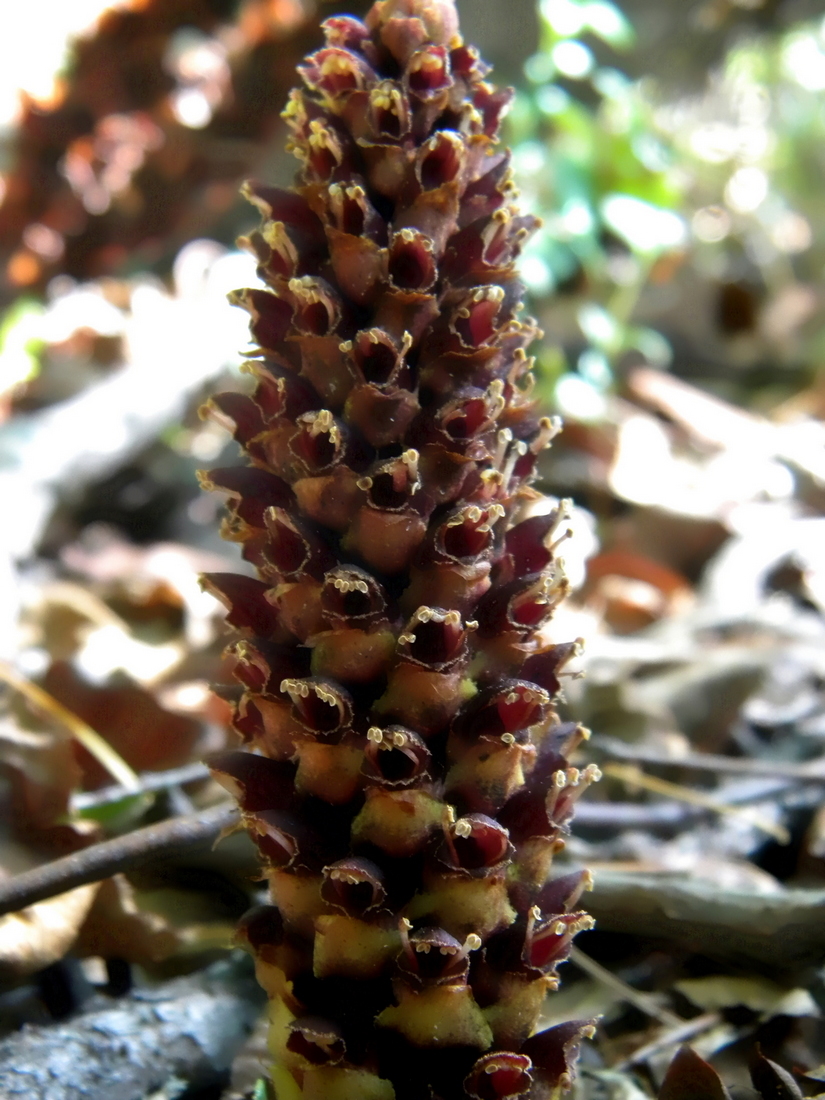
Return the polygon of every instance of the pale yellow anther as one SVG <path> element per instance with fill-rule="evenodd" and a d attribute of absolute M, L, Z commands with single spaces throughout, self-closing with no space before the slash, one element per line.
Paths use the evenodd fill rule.
<path fill-rule="evenodd" d="M 472 826 L 470 822 L 465 819 L 460 819 L 455 824 L 454 829 L 456 836 L 464 838 L 471 836 L 472 832 Z"/>
<path fill-rule="evenodd" d="M 322 301 L 323 296 L 322 292 L 313 276 L 292 277 L 288 282 L 289 290 L 298 298 L 307 304 L 316 304 Z"/>
<path fill-rule="evenodd" d="M 360 579 L 349 579 L 338 577 L 333 581 L 333 587 L 344 594 L 354 591 L 357 591 L 365 595 L 369 594 L 369 589 L 367 583 Z"/>
<path fill-rule="evenodd" d="M 314 415 L 310 423 L 310 434 L 313 438 L 320 434 L 329 434 L 332 442 L 336 444 L 340 441 L 340 432 L 335 423 L 333 415 L 330 410 L 321 410 Z"/>
<path fill-rule="evenodd" d="M 339 160 L 338 151 L 333 144 L 333 138 L 331 134 L 320 120 L 314 120 L 310 122 L 310 132 L 308 136 L 308 144 L 313 147 L 318 148 L 328 148 Z"/>
<path fill-rule="evenodd" d="M 502 475 L 500 470 L 491 468 L 487 468 L 481 472 L 480 476 L 483 483 L 488 490 L 492 491 L 494 486 L 500 485 L 502 481 Z"/>
<path fill-rule="evenodd" d="M 326 56 L 323 61 L 320 68 L 323 75 L 335 75 L 355 72 L 352 63 L 344 56 L 340 54 L 334 53 Z"/>
<path fill-rule="evenodd" d="M 304 681 L 288 678 L 281 681 L 280 691 L 285 693 L 303 698 L 307 698 L 310 690 L 308 686 Z"/>
<path fill-rule="evenodd" d="M 466 951 L 474 951 L 479 949 L 482 945 L 482 940 L 476 933 L 470 933 L 465 940 L 464 947 Z"/>
<path fill-rule="evenodd" d="M 381 744 L 383 741 L 383 731 L 378 727 L 372 727 L 367 730 L 367 740 L 375 744 Z"/>
<path fill-rule="evenodd" d="M 400 731 L 395 731 L 392 736 L 392 740 L 394 745 L 399 748 L 403 748 L 407 744 L 408 738 L 406 734 Z"/>
<path fill-rule="evenodd" d="M 443 61 L 439 56 L 425 52 L 421 52 L 412 58 L 410 64 L 410 72 L 417 72 L 423 71 L 427 72 L 434 72 L 443 68 Z"/>
<path fill-rule="evenodd" d="M 397 234 L 404 242 L 408 244 L 418 240 L 422 247 L 429 252 L 433 252 L 433 242 L 417 230 L 410 228 L 403 228 Z"/>
<path fill-rule="evenodd" d="M 332 706 L 337 705 L 338 700 L 334 694 L 322 685 L 321 684 L 314 685 L 316 696 L 322 701 Z"/>
<path fill-rule="evenodd" d="M 508 732 L 506 732 L 501 735 L 500 739 L 502 743 L 509 746 L 515 743 L 515 738 L 513 734 Z"/>

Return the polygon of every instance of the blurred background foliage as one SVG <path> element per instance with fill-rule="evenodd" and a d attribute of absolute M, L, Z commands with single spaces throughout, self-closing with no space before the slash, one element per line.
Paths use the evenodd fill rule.
<path fill-rule="evenodd" d="M 642 363 L 676 372 L 736 400 L 771 405 L 791 397 L 813 379 L 825 351 L 821 278 L 825 261 L 825 201 L 821 184 L 825 171 L 825 20 L 803 19 L 777 29 L 734 33 L 714 69 L 676 88 L 659 74 L 637 73 L 624 60 L 638 42 L 633 21 L 609 0 L 544 0 L 540 5 L 540 49 L 524 63 L 525 78 L 510 120 L 510 136 L 527 207 L 543 214 L 545 226 L 529 245 L 523 271 L 549 335 L 540 352 L 541 378 L 564 412 L 587 418 L 604 414 L 603 393 L 615 386 L 629 365 Z M 694 19 L 712 29 L 712 10 L 696 9 Z M 740 7 L 757 10 L 762 6 L 749 0 Z"/>
<path fill-rule="evenodd" d="M 775 404 L 801 390 L 814 377 L 823 349 L 822 299 L 825 48 L 825 26 L 813 3 L 764 0 L 708 0 L 694 4 L 576 0 L 474 1 L 463 14 L 467 34 L 519 90 L 507 129 L 526 206 L 542 214 L 545 226 L 529 245 L 522 271 L 548 335 L 539 352 L 541 385 L 570 415 L 594 417 L 628 365 L 643 362 L 696 379 L 735 400 Z M 187 241 L 203 236 L 229 247 L 250 218 L 237 196 L 237 182 L 250 172 L 287 182 L 291 169 L 280 150 L 279 113 L 297 59 L 317 38 L 317 6 L 310 0 L 129 0 L 110 7 L 88 0 L 57 17 L 37 60 L 9 51 L 0 102 L 0 303 L 0 394 L 27 407 L 49 398 L 35 380 L 55 343 L 45 306 L 67 292 L 73 280 L 152 273 L 169 280 L 175 256 Z M 117 347 L 100 316 L 103 362 Z"/>

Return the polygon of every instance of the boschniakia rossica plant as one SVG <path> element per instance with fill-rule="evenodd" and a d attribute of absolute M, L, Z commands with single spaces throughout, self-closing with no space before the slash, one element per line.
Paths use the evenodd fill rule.
<path fill-rule="evenodd" d="M 591 923 L 576 907 L 588 873 L 549 877 L 577 799 L 597 770 L 571 768 L 566 758 L 585 733 L 552 710 L 561 671 L 576 643 L 549 644 L 544 629 L 568 587 L 555 551 L 563 507 L 539 515 L 541 496 L 530 485 L 538 456 L 558 429 L 536 409 L 526 348 L 537 334 L 533 321 L 523 317 L 514 260 L 537 220 L 518 212 L 507 152 L 497 148 L 498 121 L 511 96 L 486 82 L 487 66 L 460 37 L 453 0 L 378 0 L 363 22 L 342 15 L 325 21 L 326 46 L 307 59 L 285 113 L 300 171 L 293 190 L 247 185 L 264 222 L 248 239 L 267 289 L 240 290 L 232 298 L 252 315 L 254 393 L 215 395 L 208 408 L 230 426 L 249 464 L 204 475 L 205 485 L 230 494 L 224 536 L 241 544 L 259 579 L 229 573 L 207 577 L 240 637 L 230 648 L 236 678 L 235 725 L 246 747 L 212 759 L 213 774 L 237 797 L 245 823 L 260 851 L 272 903 L 249 912 L 240 931 L 271 1000 L 273 1080 L 279 1100 L 492 1100 L 553 1098 L 571 1081 L 576 1049 L 589 1024 L 579 1021 L 536 1032 L 543 1003 L 576 932 Z"/>

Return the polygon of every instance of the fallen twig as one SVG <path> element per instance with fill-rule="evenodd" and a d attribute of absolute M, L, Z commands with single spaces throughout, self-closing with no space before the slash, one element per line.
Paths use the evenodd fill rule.
<path fill-rule="evenodd" d="M 708 817 L 713 811 L 703 805 L 671 800 L 660 800 L 648 802 L 598 801 L 592 800 L 578 803 L 573 823 L 573 831 L 577 834 L 608 831 L 613 835 L 624 830 L 643 829 L 672 835 Z M 807 784 L 786 778 L 753 777 L 747 780 L 743 777 L 740 783 L 727 785 L 718 791 L 728 806 L 741 806 L 773 799 L 782 804 L 789 795 L 795 808 L 818 806 L 821 800 L 821 791 L 815 783 Z"/>
<path fill-rule="evenodd" d="M 166 855 L 187 850 L 197 845 L 211 843 L 226 829 L 234 825 L 239 818 L 234 804 L 223 803 L 204 811 L 183 817 L 176 817 L 92 846 L 0 882 L 0 915 L 17 911 L 35 903 L 78 886 L 108 878 L 114 874 L 141 866 L 160 854 Z"/>
<path fill-rule="evenodd" d="M 664 766 L 736 775 L 750 775 L 792 780 L 801 780 L 816 783 L 825 783 L 825 756 L 799 764 L 742 757 L 733 757 L 716 754 L 692 753 L 676 757 L 647 748 L 641 748 L 606 735 L 593 735 L 591 741 L 592 746 L 617 759 L 655 766 Z"/>
<path fill-rule="evenodd" d="M 602 871 L 596 873 L 594 887 L 587 897 L 587 907 L 600 929 L 677 942 L 703 954 L 730 962 L 756 965 L 762 971 L 786 974 L 788 970 L 820 965 L 825 952 L 825 890 L 792 889 L 765 894 L 730 891 L 700 880 L 690 881 L 680 875 Z"/>
<path fill-rule="evenodd" d="M 216 1088 L 225 1080 L 232 1059 L 252 1029 L 259 1014 L 263 996 L 244 958 L 234 957 L 188 977 L 170 982 L 154 990 L 140 990 L 113 1003 L 97 999 L 96 1009 L 83 1013 L 68 1022 L 29 1027 L 0 1041 L 0 1097 L 39 1100 L 141 1100 L 176 1077 L 194 1089 Z"/>
<path fill-rule="evenodd" d="M 155 792 L 209 778 L 210 772 L 206 765 L 201 763 L 192 763 L 180 767 L 157 772 L 146 772 L 138 774 L 138 785 L 134 788 L 114 785 L 91 791 L 83 791 L 72 794 L 70 801 L 71 811 L 80 812 L 89 809 L 112 804 L 136 795 Z"/>
<path fill-rule="evenodd" d="M 717 1026 L 722 1022 L 723 1016 L 717 1011 L 710 1011 L 687 1021 L 681 1021 L 675 1026 L 660 1032 L 658 1036 L 640 1047 L 629 1056 L 610 1068 L 620 1071 L 625 1071 L 670 1047 L 680 1045 Z"/>
<path fill-rule="evenodd" d="M 787 845 L 791 839 L 789 831 L 784 827 L 747 808 L 730 804 L 705 792 L 667 781 L 643 772 L 635 764 L 606 764 L 603 770 L 604 774 L 618 779 L 631 787 L 638 787 L 660 794 L 666 795 L 690 804 L 706 808 L 718 814 L 734 816 L 741 818 L 776 839 L 780 844 Z"/>
<path fill-rule="evenodd" d="M 637 990 L 574 945 L 570 950 L 569 960 L 595 980 L 619 995 L 621 999 L 633 1005 L 645 1014 L 670 1028 L 679 1028 L 684 1022 L 679 1017 L 661 1005 L 657 997 L 648 993 Z"/>

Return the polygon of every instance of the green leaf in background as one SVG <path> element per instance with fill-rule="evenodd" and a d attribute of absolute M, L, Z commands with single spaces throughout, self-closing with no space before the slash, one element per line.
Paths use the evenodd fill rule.
<path fill-rule="evenodd" d="M 21 297 L 7 310 L 0 321 L 0 394 L 6 393 L 18 385 L 36 377 L 40 369 L 39 356 L 44 344 L 41 321 L 45 312 L 44 304 L 32 298 Z"/>
<path fill-rule="evenodd" d="M 799 24 L 733 42 L 702 92 L 665 92 L 653 78 L 631 79 L 620 67 L 621 54 L 634 47 L 634 30 L 618 6 L 604 0 L 540 0 L 541 49 L 525 65 L 526 86 L 518 95 L 508 124 L 515 172 L 526 202 L 545 222 L 525 250 L 521 274 L 533 297 L 532 306 L 567 366 L 559 370 L 556 357 L 538 352 L 539 385 L 547 385 L 546 368 L 563 389 L 592 411 L 629 352 L 660 369 L 693 370 L 696 357 L 721 376 L 730 371 L 732 335 L 713 296 L 725 286 L 752 288 L 763 339 L 738 344 L 734 356 L 740 367 L 764 359 L 811 372 L 817 369 L 825 347 L 825 301 L 816 290 L 825 269 L 825 194 L 819 183 L 825 176 L 825 117 L 820 96 L 825 87 L 825 21 Z M 691 320 L 673 315 L 667 302 L 691 302 Z M 691 287 L 706 288 L 698 314 Z"/>

